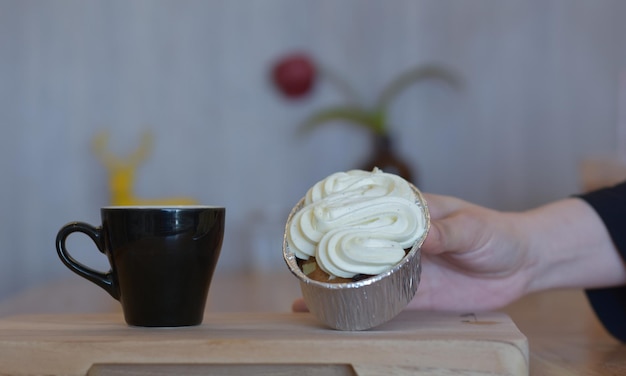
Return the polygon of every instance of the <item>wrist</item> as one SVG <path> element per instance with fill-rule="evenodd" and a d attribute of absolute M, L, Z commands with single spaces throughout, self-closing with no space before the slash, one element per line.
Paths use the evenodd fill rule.
<path fill-rule="evenodd" d="M 525 230 L 527 237 L 527 293 L 554 288 L 590 288 L 611 286 L 626 283 L 626 269 L 613 244 L 605 227 L 593 208 L 580 199 L 568 198 L 523 213 Z"/>

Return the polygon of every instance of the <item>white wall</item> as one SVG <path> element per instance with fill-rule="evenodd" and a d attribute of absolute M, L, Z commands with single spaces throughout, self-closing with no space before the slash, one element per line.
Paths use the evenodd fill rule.
<path fill-rule="evenodd" d="M 509 1 L 241 0 L 184 1 L 38 1 L 2 0 L 0 8 L 0 298 L 38 283 L 72 274 L 58 261 L 53 241 L 60 226 L 73 219 L 98 223 L 98 207 L 107 204 L 106 171 L 90 151 L 91 138 L 103 129 L 111 133 L 111 148 L 122 155 L 136 146 L 143 130 L 153 130 L 156 140 L 152 156 L 139 170 L 136 192 L 145 198 L 187 194 L 207 204 L 226 205 L 228 221 L 220 271 L 250 264 L 245 260 L 273 248 L 280 269 L 280 228 L 288 210 L 313 182 L 335 171 L 356 167 L 368 155 L 369 141 L 364 131 L 340 124 L 321 128 L 305 136 L 296 133 L 296 124 L 314 110 L 343 100 L 330 84 L 323 82 L 312 98 L 292 105 L 276 95 L 266 77 L 270 63 L 279 55 L 294 48 L 305 49 L 353 83 L 364 97 L 371 98 L 397 73 L 418 63 L 439 62 L 459 72 L 467 81 L 463 93 L 430 82 L 414 87 L 398 98 L 391 113 L 392 127 L 400 153 L 414 164 L 422 190 L 455 195 L 500 209 L 522 210 L 578 191 L 578 164 L 585 156 L 616 152 L 617 78 L 625 62 L 626 3 L 618 1 L 554 0 Z M 86 240 L 74 239 L 77 258 L 104 268 L 104 260 Z"/>

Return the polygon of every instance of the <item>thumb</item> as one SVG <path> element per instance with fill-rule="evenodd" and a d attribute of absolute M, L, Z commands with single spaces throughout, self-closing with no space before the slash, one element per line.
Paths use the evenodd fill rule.
<path fill-rule="evenodd" d="M 484 228 L 481 228 L 481 217 L 468 212 L 458 212 L 440 219 L 431 221 L 431 225 L 429 231 L 422 247 L 423 252 L 430 254 L 437 255 L 446 252 L 462 253 L 478 247 L 481 242 L 481 238 L 484 234 Z"/>
<path fill-rule="evenodd" d="M 440 254 L 446 251 L 445 242 L 445 237 L 444 230 L 441 228 L 440 221 L 431 221 L 430 228 L 428 232 L 427 236 L 422 245 L 421 250 L 426 253 L 435 255 Z"/>
<path fill-rule="evenodd" d="M 461 213 L 467 210 L 472 205 L 464 201 L 453 197 L 425 193 L 425 196 L 430 214 L 430 227 L 426 238 L 422 246 L 422 251 L 426 253 L 436 255 L 452 250 L 458 250 L 459 246 L 457 243 L 462 240 L 454 238 L 460 235 L 459 231 L 463 229 L 458 227 L 458 217 L 465 217 Z"/>

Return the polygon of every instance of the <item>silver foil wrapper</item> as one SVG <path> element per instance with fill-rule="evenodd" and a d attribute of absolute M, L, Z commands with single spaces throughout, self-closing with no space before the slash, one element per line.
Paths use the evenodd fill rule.
<path fill-rule="evenodd" d="M 304 206 L 304 197 L 300 200 L 292 210 L 288 217 L 283 240 L 283 256 L 290 270 L 299 280 L 303 297 L 311 313 L 324 324 L 334 329 L 350 331 L 371 329 L 392 319 L 404 309 L 413 298 L 420 283 L 421 267 L 421 254 L 420 249 L 430 226 L 430 218 L 426 203 L 420 191 L 412 185 L 417 198 L 416 202 L 422 209 L 425 221 L 426 231 L 415 243 L 400 262 L 387 272 L 358 281 L 345 283 L 330 283 L 313 280 L 306 276 L 299 267 L 294 253 L 290 251 L 286 236 L 287 229 L 295 213 Z"/>

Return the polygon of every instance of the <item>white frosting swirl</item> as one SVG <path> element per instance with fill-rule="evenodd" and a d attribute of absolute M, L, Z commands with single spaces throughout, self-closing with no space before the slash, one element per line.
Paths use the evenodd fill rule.
<path fill-rule="evenodd" d="M 397 264 L 405 255 L 404 249 L 409 248 L 425 232 L 425 215 L 417 204 L 415 195 L 409 184 L 403 179 L 396 175 L 385 173 L 376 168 L 371 172 L 356 170 L 335 173 L 320 181 L 310 188 L 306 195 L 303 208 L 294 215 L 288 227 L 286 236 L 291 251 L 300 259 L 307 259 L 311 256 L 315 256 L 319 267 L 332 276 L 350 278 L 358 274 L 380 274 Z"/>

